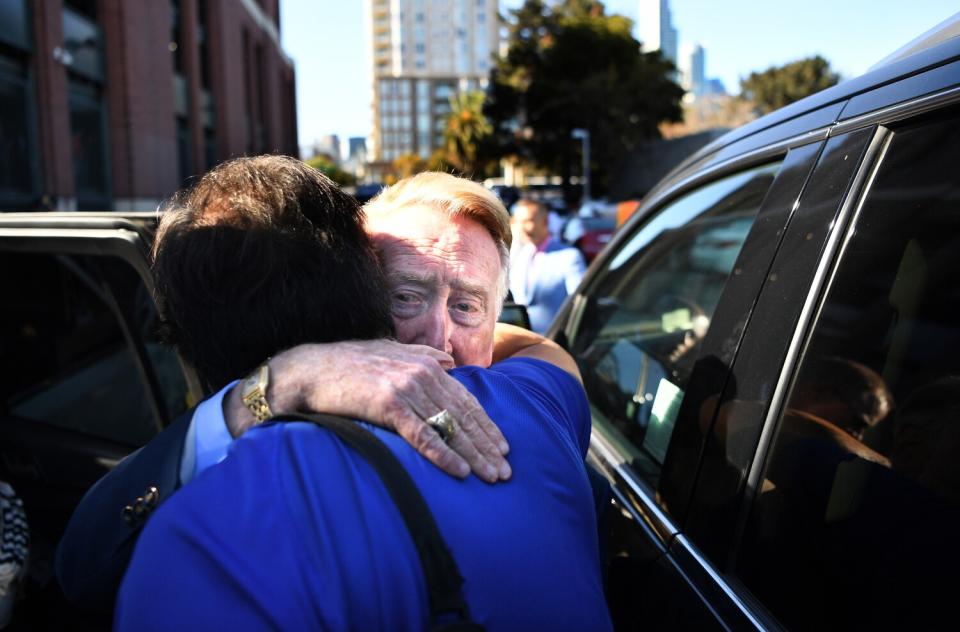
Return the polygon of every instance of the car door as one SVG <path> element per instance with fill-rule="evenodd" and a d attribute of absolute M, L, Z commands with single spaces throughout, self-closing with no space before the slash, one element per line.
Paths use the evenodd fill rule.
<path fill-rule="evenodd" d="M 31 532 L 31 557 L 34 568 L 51 568 L 53 551 L 72 511 L 88 488 L 126 455 L 147 442 L 176 415 L 198 399 L 200 392 L 192 373 L 183 366 L 175 354 L 157 343 L 156 316 L 146 258 L 145 232 L 139 225 L 116 218 L 0 216 L 0 265 L 6 274 L 5 297 L 0 318 L 0 345 L 4 375 L 0 391 L 0 479 L 9 482 L 24 501 Z M 52 576 L 40 574 L 33 595 L 52 585 Z"/>
<path fill-rule="evenodd" d="M 824 206 L 799 209 L 797 231 L 792 229 L 770 274 L 793 277 L 792 287 L 765 286 L 733 371 L 739 389 L 722 397 L 732 412 L 724 421 L 758 445 L 756 455 L 736 462 L 716 439 L 715 461 L 704 460 L 687 526 L 690 538 L 701 542 L 715 527 L 716 503 L 725 502 L 735 519 L 726 523 L 729 547 L 717 542 L 721 574 L 756 607 L 770 627 L 797 629 L 934 629 L 952 619 L 952 598 L 960 552 L 955 536 L 960 525 L 960 335 L 956 314 L 960 293 L 956 271 L 960 269 L 960 192 L 955 171 L 960 155 L 960 95 L 954 88 L 888 107 L 864 122 L 856 110 L 837 129 L 855 128 L 830 140 L 838 147 L 859 135 L 870 138 L 864 161 L 844 201 L 835 211 Z M 723 466 L 737 470 L 723 493 L 708 484 Z M 821 242 L 819 255 L 803 251 L 809 241 Z M 886 105 L 875 94 L 867 94 L 874 107 Z M 921 75 L 910 79 L 915 85 L 933 81 Z M 778 296 L 794 296 L 787 311 Z M 954 63 L 951 85 L 960 77 Z M 771 350 L 771 339 L 784 341 Z"/>
<path fill-rule="evenodd" d="M 614 483 L 615 503 L 609 541 L 608 597 L 617 629 L 720 628 L 749 622 L 745 609 L 729 596 L 727 606 L 717 605 L 716 586 L 696 575 L 672 546 L 681 532 L 706 437 L 756 299 L 796 203 L 823 148 L 826 131 L 787 143 L 759 148 L 740 159 L 718 161 L 654 195 L 590 271 L 587 279 L 553 324 L 552 335 L 577 358 L 591 405 L 594 424 L 590 461 Z M 816 115 L 830 121 L 840 109 Z"/>

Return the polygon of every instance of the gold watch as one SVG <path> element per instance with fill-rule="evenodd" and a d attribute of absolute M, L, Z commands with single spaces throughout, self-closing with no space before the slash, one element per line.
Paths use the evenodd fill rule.
<path fill-rule="evenodd" d="M 264 363 L 259 367 L 244 380 L 241 393 L 243 403 L 254 415 L 256 423 L 260 423 L 273 416 L 267 401 L 266 396 L 269 383 L 269 371 L 268 364 Z"/>

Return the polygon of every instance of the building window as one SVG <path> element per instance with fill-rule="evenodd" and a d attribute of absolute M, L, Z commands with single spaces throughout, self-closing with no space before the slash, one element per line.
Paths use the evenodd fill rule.
<path fill-rule="evenodd" d="M 176 116 L 178 161 L 179 169 L 179 177 L 182 184 L 185 184 L 190 176 L 194 175 L 191 135 L 190 126 L 187 118 L 182 116 Z"/>
<path fill-rule="evenodd" d="M 36 191 L 36 180 L 32 167 L 36 154 L 36 147 L 29 113 L 32 109 L 26 63 L 4 56 L 0 56 L 0 198 L 8 208 L 23 208 L 29 204 Z"/>
<path fill-rule="evenodd" d="M 178 165 L 178 175 L 182 185 L 194 172 L 192 154 L 192 142 L 189 117 L 190 109 L 190 98 L 188 82 L 185 73 L 181 23 L 183 19 L 182 7 L 180 0 L 171 0 L 170 5 L 171 25 L 169 49 L 172 53 L 174 74 L 173 78 L 174 94 L 174 107 L 176 130 Z"/>
<path fill-rule="evenodd" d="M 71 135 L 71 153 L 73 162 L 77 210 L 104 210 L 110 207 L 108 175 L 109 169 L 106 138 L 106 112 L 103 94 L 104 68 L 101 28 L 94 21 L 96 14 L 96 4 L 92 1 L 67 3 L 63 11 L 64 48 L 72 59 L 67 78 L 69 111 Z"/>
<path fill-rule="evenodd" d="M 105 131 L 105 110 L 100 87 L 72 76 L 68 81 L 68 100 L 70 116 L 71 140 L 71 148 L 78 210 L 104 210 L 109 207 Z"/>
<path fill-rule="evenodd" d="M 263 45 L 255 44 L 247 30 L 243 30 L 243 66 L 245 82 L 245 97 L 247 109 L 247 154 L 260 154 L 266 150 L 267 142 L 265 121 L 266 115 L 266 97 L 267 89 Z"/>
<path fill-rule="evenodd" d="M 211 65 L 211 58 L 209 42 L 209 5 L 207 0 L 198 0 L 197 4 L 198 30 L 198 39 L 200 62 L 200 78 L 203 134 L 204 167 L 209 170 L 217 163 L 215 102 L 213 95 Z"/>
<path fill-rule="evenodd" d="M 0 41 L 26 51 L 30 50 L 30 24 L 25 0 L 6 0 L 0 3 L 0 23 L 3 27 L 0 31 Z"/>

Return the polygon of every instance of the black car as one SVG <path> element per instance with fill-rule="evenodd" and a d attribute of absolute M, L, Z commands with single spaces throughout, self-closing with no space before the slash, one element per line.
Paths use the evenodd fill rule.
<path fill-rule="evenodd" d="M 71 514 L 86 490 L 128 454 L 151 439 L 176 416 L 203 397 L 195 372 L 157 340 L 156 314 L 147 257 L 157 214 L 0 213 L 0 261 L 6 282 L 0 317 L 0 357 L 3 367 L 0 396 L 0 480 L 10 483 L 24 504 L 31 534 L 29 571 L 14 610 L 13 629 L 109 629 L 110 620 L 67 607 L 53 576 L 53 552 Z"/>
<path fill-rule="evenodd" d="M 617 629 L 930 629 L 956 626 L 952 602 L 960 555 L 960 37 L 939 42 L 728 133 L 689 159 L 653 190 L 633 218 L 619 230 L 559 314 L 548 334 L 574 354 L 584 377 L 595 421 L 589 461 L 609 478 L 616 492 L 606 551 L 608 600 Z"/>

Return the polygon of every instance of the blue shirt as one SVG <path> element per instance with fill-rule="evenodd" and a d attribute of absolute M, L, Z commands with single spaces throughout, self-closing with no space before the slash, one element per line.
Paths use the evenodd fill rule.
<path fill-rule="evenodd" d="M 200 474 L 156 511 L 142 534 L 118 596 L 115 624 L 118 629 L 239 629 L 424 630 L 428 624 L 427 595 L 418 556 L 398 511 L 370 464 L 330 433 L 305 423 L 277 423 L 254 428 L 233 444 L 226 460 Z M 368 425 L 402 462 L 424 496 L 464 576 L 464 594 L 474 619 L 490 630 L 610 630 L 600 577 L 595 513 L 584 464 L 590 431 L 589 409 L 580 385 L 564 371 L 534 359 L 513 359 L 486 369 L 463 367 L 451 373 L 474 394 L 511 444 L 512 481 L 491 486 L 472 476 L 462 481 L 448 476 L 421 457 L 396 435 Z"/>

